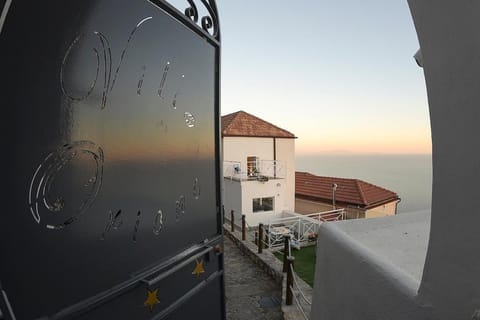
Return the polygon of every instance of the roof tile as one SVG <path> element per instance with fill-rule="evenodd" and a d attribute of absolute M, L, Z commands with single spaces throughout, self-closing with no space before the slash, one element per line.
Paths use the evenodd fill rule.
<path fill-rule="evenodd" d="M 359 179 L 354 179 L 320 176 L 314 175 L 307 172 L 297 172 L 295 180 L 295 194 L 299 196 L 305 196 L 322 200 L 332 201 L 333 197 L 333 192 L 332 185 L 337 183 L 337 188 L 335 192 L 335 197 L 336 201 L 364 207 L 373 206 L 399 199 L 398 195 L 394 192 Z"/>
<path fill-rule="evenodd" d="M 255 137 L 267 137 L 290 138 L 296 138 L 295 135 L 264 120 L 243 111 L 239 111 L 223 116 L 222 117 L 222 136 L 232 136 Z"/>

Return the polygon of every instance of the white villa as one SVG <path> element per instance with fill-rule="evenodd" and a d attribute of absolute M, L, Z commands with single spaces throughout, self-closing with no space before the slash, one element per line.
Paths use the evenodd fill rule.
<path fill-rule="evenodd" d="M 245 213 L 247 223 L 252 226 L 271 219 L 284 212 L 293 212 L 295 205 L 295 135 L 255 116 L 243 111 L 239 111 L 222 117 L 223 157 L 223 200 L 225 213 L 230 216 L 231 210 L 234 210 L 236 219 Z"/>
<path fill-rule="evenodd" d="M 323 221 L 340 219 L 348 219 L 378 217 L 396 214 L 397 205 L 400 199 L 396 193 L 357 179 L 322 177 L 303 172 L 295 172 L 295 135 L 264 120 L 243 111 L 239 111 L 222 117 L 223 157 L 223 201 L 226 219 L 230 220 L 233 209 L 235 224 L 240 225 L 241 215 L 245 214 L 248 225 L 256 226 L 260 223 L 269 223 L 275 220 L 304 215 L 328 214 L 317 218 Z M 332 208 L 332 185 L 336 185 L 336 206 Z M 328 211 L 344 208 L 340 216 L 336 213 L 329 217 Z"/>

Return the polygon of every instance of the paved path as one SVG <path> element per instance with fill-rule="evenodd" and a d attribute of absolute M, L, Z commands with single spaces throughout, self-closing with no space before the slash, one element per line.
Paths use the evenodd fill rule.
<path fill-rule="evenodd" d="M 231 239 L 224 236 L 225 268 L 226 306 L 227 320 L 282 320 L 283 318 L 280 304 L 281 300 L 281 288 L 261 269 L 256 265 L 235 246 Z"/>

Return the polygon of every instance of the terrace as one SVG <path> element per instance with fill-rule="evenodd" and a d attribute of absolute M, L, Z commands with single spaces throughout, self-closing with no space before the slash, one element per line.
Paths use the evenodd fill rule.
<path fill-rule="evenodd" d="M 250 158 L 243 165 L 241 161 L 223 161 L 223 173 L 224 179 L 227 179 L 239 181 L 248 181 L 252 180 L 263 181 L 267 181 L 271 179 L 285 179 L 286 175 L 286 165 L 284 161 L 274 160 L 259 160 L 253 156 L 251 160 Z"/>

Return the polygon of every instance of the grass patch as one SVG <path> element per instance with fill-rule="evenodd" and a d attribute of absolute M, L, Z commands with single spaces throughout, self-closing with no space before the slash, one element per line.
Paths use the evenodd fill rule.
<path fill-rule="evenodd" d="M 307 246 L 309 247 L 304 247 L 299 250 L 292 248 L 292 254 L 295 258 L 294 267 L 295 273 L 313 288 L 316 259 L 316 246 Z M 275 252 L 275 256 L 283 262 L 283 254 L 279 252 Z"/>

